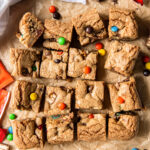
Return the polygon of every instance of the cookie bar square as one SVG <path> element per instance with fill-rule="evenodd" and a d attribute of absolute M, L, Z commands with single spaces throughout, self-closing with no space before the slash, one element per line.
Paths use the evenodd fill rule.
<path fill-rule="evenodd" d="M 67 142 L 73 142 L 74 138 L 74 128 L 72 120 L 73 116 L 73 114 L 69 114 L 67 115 L 54 115 L 52 116 L 47 118 L 46 121 L 47 135 L 47 139 L 48 143 L 53 144 L 59 144 Z"/>
<path fill-rule="evenodd" d="M 92 9 L 90 10 L 89 10 L 85 12 L 84 13 L 79 15 L 72 19 L 72 22 L 79 37 L 80 44 L 82 45 L 82 46 L 90 43 L 95 41 L 99 39 L 104 39 L 107 35 L 106 28 L 105 30 L 104 24 L 99 14 L 96 9 Z"/>
<path fill-rule="evenodd" d="M 133 40 L 137 38 L 138 38 L 138 27 L 135 16 L 133 11 L 124 9 L 112 8 L 111 8 L 109 12 L 109 28 L 108 26 L 109 37 L 110 39 L 125 40 Z"/>
<path fill-rule="evenodd" d="M 18 81 L 20 80 L 16 81 L 14 88 L 13 86 L 12 98 L 13 104 L 12 104 L 14 109 L 23 110 L 32 110 L 37 113 L 38 112 L 40 111 L 40 107 L 43 96 L 44 90 L 45 88 L 43 84 L 33 83 L 25 81 Z"/>
<path fill-rule="evenodd" d="M 36 50 L 34 50 L 20 49 L 11 48 L 10 56 L 11 62 L 14 66 L 14 68 L 12 74 L 12 75 L 17 76 L 26 76 L 35 77 L 39 77 L 39 69 L 41 58 L 41 52 Z"/>
<path fill-rule="evenodd" d="M 97 52 L 91 52 L 78 49 L 74 48 L 70 48 L 69 53 L 69 57 L 68 70 L 67 75 L 74 78 L 78 78 L 95 80 L 96 76 L 96 70 L 97 66 L 96 68 L 97 60 Z"/>
<path fill-rule="evenodd" d="M 71 103 L 73 92 L 74 91 L 70 88 L 61 87 L 57 87 L 47 86 L 46 89 L 45 104 L 44 108 L 44 112 L 46 115 L 50 115 L 65 114 L 69 113 L 71 110 Z"/>
<path fill-rule="evenodd" d="M 130 81 L 119 82 L 121 83 L 108 84 L 109 91 L 110 95 L 110 98 L 114 113 L 115 112 L 126 111 L 130 111 L 135 110 L 142 109 L 142 105 L 136 89 L 136 85 L 135 80 L 132 76 L 129 80 Z"/>
<path fill-rule="evenodd" d="M 109 118 L 108 123 L 108 139 L 113 140 L 128 140 L 132 138 L 137 134 L 139 127 L 139 117 L 136 115 L 120 114 L 117 113 L 117 116 L 113 115 L 112 117 L 112 114 Z"/>
<path fill-rule="evenodd" d="M 20 21 L 19 26 L 19 33 L 16 34 L 17 37 L 22 44 L 28 48 L 33 46 L 34 44 L 42 34 L 44 30 L 44 26 L 40 20 L 32 14 L 29 12 L 28 12 L 24 14 Z"/>
<path fill-rule="evenodd" d="M 30 148 L 41 147 L 42 149 L 43 145 L 43 140 L 44 142 L 43 135 L 43 127 L 42 129 L 43 125 L 42 118 L 37 118 L 35 119 L 31 119 L 19 120 L 15 120 L 12 122 L 13 134 L 13 140 L 16 146 L 20 149 L 28 149 Z"/>
<path fill-rule="evenodd" d="M 66 22 L 68 23 L 57 21 L 59 20 L 45 19 L 44 27 L 45 27 L 44 35 L 43 36 L 45 40 L 43 43 L 43 46 L 46 48 L 54 50 L 59 50 L 68 51 L 71 41 L 72 37 L 73 26 L 71 22 Z M 61 39 L 61 37 L 65 39 L 65 43 L 60 45 L 58 41 L 60 37 Z"/>
<path fill-rule="evenodd" d="M 80 121 L 77 124 L 77 139 L 80 141 L 91 141 L 95 140 L 104 141 L 106 140 L 106 115 L 104 114 L 95 114 L 83 113 L 79 113 L 79 117 Z"/>
<path fill-rule="evenodd" d="M 45 78 L 60 79 L 66 79 L 67 70 L 68 54 L 67 52 L 60 51 L 56 51 L 44 50 L 43 53 L 42 60 L 40 68 L 40 76 Z"/>
<path fill-rule="evenodd" d="M 104 82 L 98 81 L 86 81 L 78 80 L 76 84 L 75 97 L 75 107 L 78 109 L 101 109 L 103 108 L 104 94 Z"/>
<path fill-rule="evenodd" d="M 139 47 L 134 45 L 122 42 L 114 41 L 111 44 L 111 50 L 110 50 L 106 61 L 104 67 L 106 69 L 111 70 L 118 73 L 123 75 L 126 76 L 130 76 L 134 67 L 136 59 L 137 59 L 139 52 Z"/>

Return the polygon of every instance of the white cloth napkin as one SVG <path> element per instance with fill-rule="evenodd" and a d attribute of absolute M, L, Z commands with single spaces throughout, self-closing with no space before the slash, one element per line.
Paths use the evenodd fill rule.
<path fill-rule="evenodd" d="M 0 36 L 3 34 L 8 23 L 9 17 L 9 7 L 14 4 L 22 0 L 0 0 Z"/>
<path fill-rule="evenodd" d="M 85 5 L 86 5 L 86 0 L 61 0 L 67 2 L 72 2 L 81 3 Z"/>

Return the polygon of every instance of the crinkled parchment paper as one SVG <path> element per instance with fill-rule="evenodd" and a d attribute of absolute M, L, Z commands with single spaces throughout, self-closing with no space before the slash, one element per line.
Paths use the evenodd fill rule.
<path fill-rule="evenodd" d="M 12 64 L 10 64 L 9 55 L 10 47 L 23 48 L 23 46 L 18 41 L 15 36 L 15 32 L 17 32 L 18 28 L 18 24 L 19 20 L 24 13 L 28 11 L 31 11 L 37 15 L 43 22 L 45 18 L 52 18 L 52 16 L 49 12 L 49 5 L 55 5 L 58 9 L 62 17 L 62 21 L 67 21 L 71 19 L 71 17 L 83 12 L 88 9 L 93 8 L 97 8 L 103 18 L 107 20 L 108 18 L 108 11 L 110 7 L 115 7 L 129 8 L 135 10 L 137 17 L 139 28 L 140 37 L 138 40 L 131 42 L 141 47 L 141 52 L 139 57 L 136 63 L 134 71 L 134 75 L 137 83 L 137 89 L 145 108 L 143 111 L 139 112 L 140 118 L 140 131 L 136 137 L 129 141 L 111 141 L 101 142 L 97 141 L 93 142 L 75 142 L 70 144 L 52 145 L 45 143 L 44 150 L 80 150 L 129 150 L 134 147 L 138 147 L 142 150 L 146 149 L 150 149 L 150 87 L 150 77 L 144 77 L 142 73 L 143 69 L 143 65 L 140 57 L 144 54 L 150 55 L 150 52 L 145 45 L 145 41 L 148 33 L 147 27 L 150 26 L 150 0 L 145 0 L 145 4 L 146 5 L 142 6 L 136 3 L 132 0 L 119 0 L 118 4 L 114 5 L 114 3 L 110 0 L 105 0 L 104 2 L 98 3 L 97 0 L 87 0 L 87 5 L 83 5 L 78 3 L 71 3 L 63 2 L 59 0 L 25 0 L 11 7 L 9 24 L 5 33 L 0 39 L 0 58 L 3 62 L 7 69 L 12 73 Z M 106 57 L 100 57 L 99 60 L 97 78 L 99 80 L 103 80 L 107 82 L 114 82 L 121 81 L 125 78 L 121 76 L 103 69 L 104 64 Z M 32 112 L 22 111 L 13 111 L 11 108 L 11 102 L 10 102 L 2 121 L 2 127 L 7 128 L 11 125 L 7 115 L 12 112 L 17 114 L 17 119 L 23 119 L 28 117 L 30 118 L 43 115 L 42 113 L 36 114 Z M 44 79 L 40 79 L 20 78 L 21 79 L 25 79 L 29 81 L 38 81 L 38 82 L 52 85 L 56 85 L 75 86 L 75 82 L 60 81 Z M 106 50 L 109 51 L 111 48 L 111 42 L 106 39 L 102 41 Z M 10 145 L 12 150 L 16 148 L 13 142 L 9 142 L 6 140 L 3 142 Z M 89 45 L 82 49 L 89 49 L 94 48 L 94 43 Z M 108 93 L 106 93 L 105 103 L 109 103 Z M 7 88 L 11 91 L 13 84 Z M 109 110 L 111 110 L 111 106 L 107 104 Z M 108 109 L 105 109 L 104 112 L 107 112 Z"/>

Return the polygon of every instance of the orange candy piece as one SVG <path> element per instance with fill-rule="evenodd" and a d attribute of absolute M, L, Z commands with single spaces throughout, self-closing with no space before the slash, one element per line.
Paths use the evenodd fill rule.
<path fill-rule="evenodd" d="M 58 107 L 60 110 L 64 110 L 66 108 L 66 104 L 64 103 L 60 103 L 59 102 Z"/>
<path fill-rule="evenodd" d="M 84 69 L 84 72 L 85 74 L 89 74 L 91 72 L 91 68 L 88 66 L 87 65 Z"/>
<path fill-rule="evenodd" d="M 50 6 L 49 9 L 50 13 L 52 13 L 56 12 L 56 7 L 54 6 Z"/>
<path fill-rule="evenodd" d="M 91 114 L 89 115 L 89 119 L 91 119 L 95 117 L 93 116 L 95 115 Z"/>
<path fill-rule="evenodd" d="M 118 97 L 117 101 L 121 104 L 122 104 L 126 101 L 121 97 Z"/>

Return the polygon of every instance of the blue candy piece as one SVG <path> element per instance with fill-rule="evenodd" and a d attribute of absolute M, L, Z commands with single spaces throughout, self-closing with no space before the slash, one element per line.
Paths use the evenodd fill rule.
<path fill-rule="evenodd" d="M 52 115 L 52 117 L 51 115 L 52 119 L 57 119 L 61 117 L 61 115 Z"/>
<path fill-rule="evenodd" d="M 140 150 L 137 148 L 132 148 L 132 150 Z"/>
<path fill-rule="evenodd" d="M 111 29 L 112 32 L 117 32 L 119 30 L 117 26 L 112 26 Z"/>
<path fill-rule="evenodd" d="M 13 134 L 13 129 L 11 125 L 8 129 L 8 132 L 12 134 Z"/>

